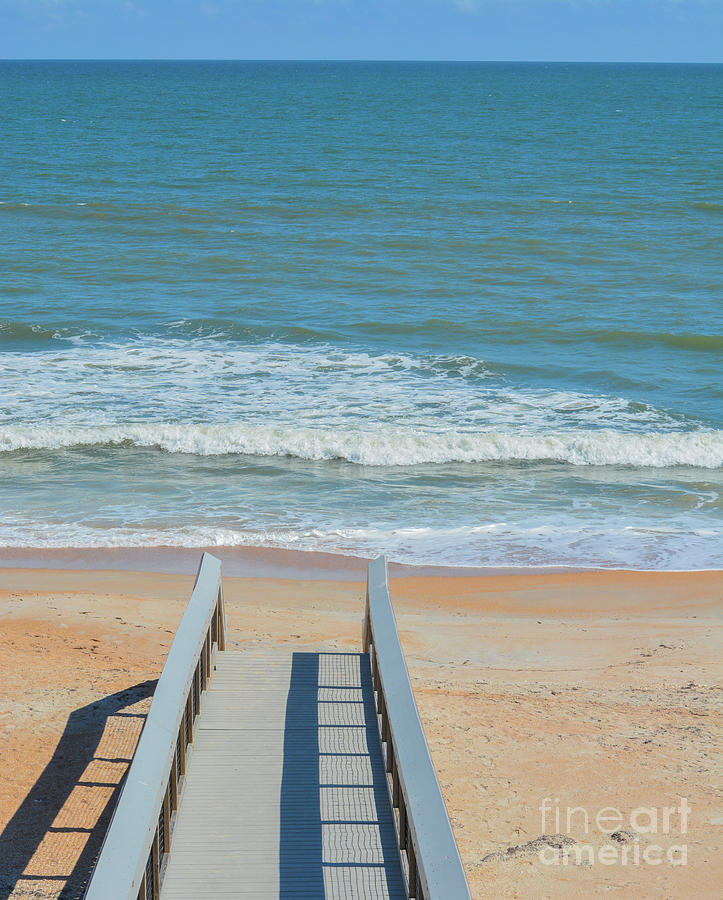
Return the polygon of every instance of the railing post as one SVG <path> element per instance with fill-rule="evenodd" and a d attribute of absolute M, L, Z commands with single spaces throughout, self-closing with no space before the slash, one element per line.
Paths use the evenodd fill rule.
<path fill-rule="evenodd" d="M 194 684 L 192 684 L 188 695 L 186 706 L 185 720 L 186 732 L 184 738 L 187 745 L 193 743 L 193 723 L 194 719 L 193 714 L 193 702 L 192 693 L 195 689 Z M 184 754 L 184 775 L 185 773 L 185 752 Z"/>
<path fill-rule="evenodd" d="M 155 900 L 160 896 L 159 861 L 158 830 L 155 832 L 152 847 L 152 895 Z"/>
<path fill-rule="evenodd" d="M 408 868 L 409 877 L 408 894 L 409 898 L 415 898 L 417 894 L 417 871 L 416 858 L 413 843 L 410 839 L 407 846 Z"/>
<path fill-rule="evenodd" d="M 186 760 L 187 738 L 187 718 L 188 712 L 186 703 L 182 717 L 180 727 L 180 771 L 181 777 L 185 777 L 186 771 Z"/>
<path fill-rule="evenodd" d="M 201 691 L 201 667 L 202 665 L 201 658 L 200 656 L 194 673 L 193 687 L 194 693 L 194 710 L 193 723 L 194 723 L 200 707 Z"/>
<path fill-rule="evenodd" d="M 179 776 L 181 772 L 181 755 L 178 748 L 173 758 L 172 769 L 172 776 L 170 784 L 171 788 L 170 795 L 170 807 L 172 813 L 178 809 L 178 786 Z M 179 739 L 178 744 L 183 743 Z M 183 721 L 180 726 L 183 727 Z"/>
<path fill-rule="evenodd" d="M 217 603 L 218 623 L 218 628 L 217 632 L 218 636 L 218 649 L 222 651 L 226 649 L 226 623 L 225 608 L 222 583 L 219 587 Z"/>
<path fill-rule="evenodd" d="M 368 588 L 367 588 L 364 617 L 362 627 L 362 645 L 364 653 L 369 653 L 370 648 L 371 630 L 370 622 L 369 601 Z"/>
<path fill-rule="evenodd" d="M 389 743 L 389 720 L 387 707 L 383 692 L 380 692 L 381 704 L 382 731 L 381 738 L 384 743 L 388 745 Z M 389 755 L 387 752 L 387 758 Z"/>
<path fill-rule="evenodd" d="M 170 817 L 171 813 L 170 782 L 169 782 L 164 799 L 163 808 L 164 853 L 168 853 L 170 850 Z M 171 781 L 175 778 L 175 772 L 172 768 L 171 775 Z"/>

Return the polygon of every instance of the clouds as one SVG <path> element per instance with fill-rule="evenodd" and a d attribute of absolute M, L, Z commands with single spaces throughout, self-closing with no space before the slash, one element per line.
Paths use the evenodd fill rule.
<path fill-rule="evenodd" d="M 477 13 L 479 10 L 479 4 L 478 0 L 450 0 L 458 10 L 464 13 Z"/>

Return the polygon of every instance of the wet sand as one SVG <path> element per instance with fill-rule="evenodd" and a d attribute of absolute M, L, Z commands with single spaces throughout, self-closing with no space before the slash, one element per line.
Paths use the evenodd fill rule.
<path fill-rule="evenodd" d="M 714 795 L 721 730 L 721 614 L 723 573 L 548 572 L 533 574 L 442 575 L 393 569 L 392 594 L 415 693 L 474 897 L 567 898 L 603 894 L 624 897 L 717 897 L 723 874 L 719 853 L 723 808 Z M 81 563 L 85 568 L 12 568 L 7 554 L 0 564 L 0 673 L 3 685 L 0 724 L 0 897 L 53 897 L 78 895 L 106 823 L 116 786 L 130 759 L 153 688 L 194 581 L 191 574 L 164 574 L 163 568 L 191 572 L 196 552 L 179 558 L 156 556 L 155 572 L 134 572 L 132 552 L 115 570 L 88 569 L 87 558 L 52 556 L 45 562 L 58 566 Z M 360 563 L 289 555 L 283 559 L 260 554 L 245 575 L 224 578 L 229 624 L 234 647 L 294 645 L 300 650 L 359 648 L 364 589 Z M 636 808 L 679 807 L 682 797 L 691 807 L 684 835 L 679 813 L 668 813 L 668 833 L 634 833 L 629 817 Z M 567 864 L 548 864 L 556 852 L 538 838 L 557 833 L 574 840 Z M 594 815 L 606 806 L 621 812 L 617 841 L 597 828 Z M 686 865 L 671 865 L 665 854 L 684 844 Z M 651 825 L 651 810 L 635 823 Z M 577 807 L 569 828 L 565 810 Z M 549 797 L 544 824 L 540 807 Z M 39 565 L 26 556 L 17 563 Z"/>

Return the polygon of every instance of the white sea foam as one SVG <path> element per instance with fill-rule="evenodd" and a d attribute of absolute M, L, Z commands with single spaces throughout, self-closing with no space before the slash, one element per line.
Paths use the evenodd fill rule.
<path fill-rule="evenodd" d="M 516 386 L 490 369 L 483 360 L 463 355 L 412 355 L 355 351 L 326 345 L 246 344 L 212 340 L 155 340 L 87 346 L 79 337 L 75 344 L 33 352 L 0 353 L 0 424 L 111 425 L 116 422 L 197 422 L 202 409 L 204 422 L 342 427 L 396 426 L 399 422 L 425 432 L 492 431 L 523 428 L 541 431 L 606 427 L 619 432 L 671 431 L 681 427 L 681 418 L 619 396 Z"/>
<path fill-rule="evenodd" d="M 424 565 L 496 567 L 523 566 L 543 567 L 558 566 L 670 570 L 692 570 L 719 566 L 720 529 L 634 528 L 608 523 L 607 527 L 576 527 L 571 523 L 554 526 L 538 524 L 525 527 L 511 523 L 492 523 L 482 526 L 447 528 L 312 528 L 238 529 L 199 524 L 177 527 L 155 528 L 131 527 L 95 528 L 80 523 L 46 524 L 17 519 L 0 524 L 0 547 L 26 548 L 173 547 L 269 547 L 307 551 L 322 551 L 370 557 L 382 551 L 393 561 Z"/>
<path fill-rule="evenodd" d="M 660 468 L 686 466 L 714 469 L 723 466 L 723 431 L 707 431 L 629 434 L 610 430 L 527 433 L 498 431 L 476 432 L 430 432 L 386 426 L 368 430 L 346 427 L 298 427 L 230 423 L 208 424 L 138 424 L 92 426 L 24 425 L 0 427 L 0 452 L 78 447 L 127 446 L 154 448 L 168 452 L 210 456 L 234 454 L 265 456 L 286 456 L 309 460 L 343 460 L 363 466 L 406 466 L 419 464 L 466 463 L 517 461 L 556 461 L 577 466 L 623 466 Z"/>

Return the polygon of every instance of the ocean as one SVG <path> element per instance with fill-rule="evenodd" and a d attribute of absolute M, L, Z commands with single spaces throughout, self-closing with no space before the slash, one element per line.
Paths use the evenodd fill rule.
<path fill-rule="evenodd" d="M 712 65 L 160 62 L 2 62 L 0 68 L 0 547 L 272 546 L 370 556 L 382 550 L 397 561 L 452 566 L 547 566 L 696 569 L 723 565 L 723 125 L 723 67 Z"/>

